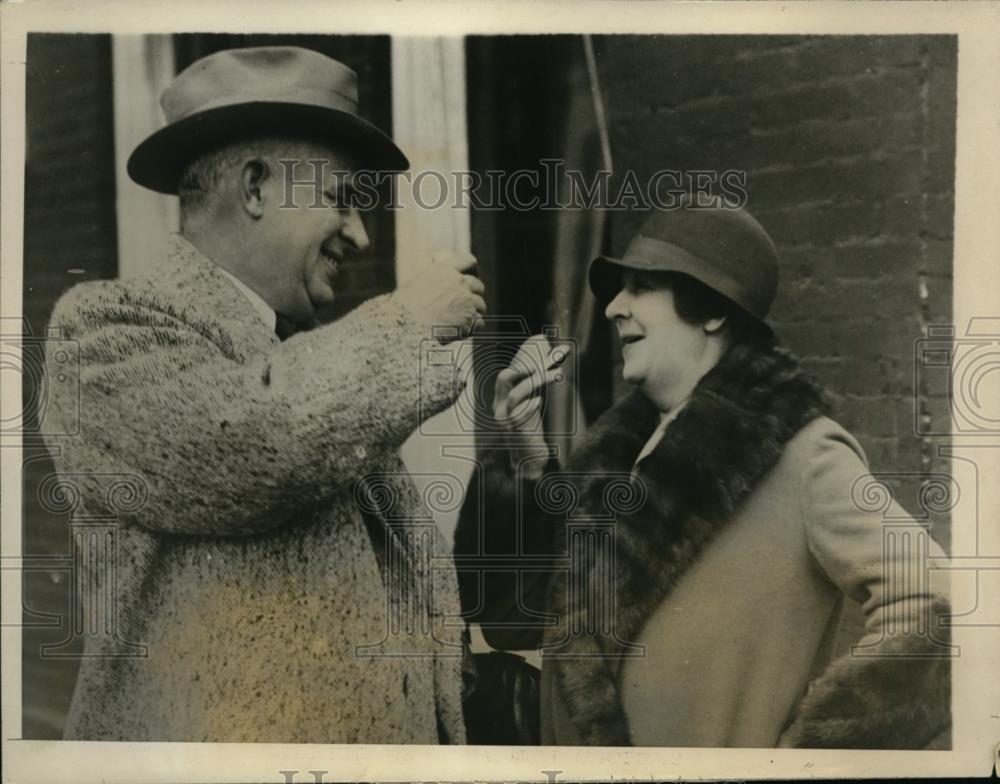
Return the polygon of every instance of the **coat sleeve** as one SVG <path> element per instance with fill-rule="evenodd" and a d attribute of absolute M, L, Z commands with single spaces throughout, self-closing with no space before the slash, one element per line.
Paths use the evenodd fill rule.
<path fill-rule="evenodd" d="M 480 454 L 477 469 L 472 478 L 455 533 L 455 551 L 458 556 L 477 555 L 469 564 L 458 572 L 463 611 L 469 623 L 478 623 L 485 639 L 492 647 L 504 650 L 526 650 L 538 647 L 542 641 L 546 593 L 552 569 L 545 559 L 554 550 L 556 518 L 542 511 L 534 501 L 534 482 L 518 476 L 505 449 L 491 448 Z M 550 458 L 542 475 L 558 469 L 558 462 Z M 531 568 L 522 568 L 528 559 L 524 555 L 531 555 Z M 518 553 L 518 532 L 520 528 L 520 549 Z"/>
<path fill-rule="evenodd" d="M 883 512 L 858 494 L 862 487 L 878 488 L 854 447 L 846 441 L 827 437 L 802 472 L 801 497 L 809 549 L 819 567 L 840 590 L 862 607 L 866 619 L 864 636 L 843 656 L 833 661 L 810 687 L 780 741 L 780 746 L 824 748 L 922 748 L 950 726 L 950 654 L 948 630 L 944 624 L 949 608 L 945 587 L 931 585 L 924 556 L 940 557 L 944 553 L 924 529 L 894 502 Z"/>
<path fill-rule="evenodd" d="M 64 296 L 51 319 L 78 348 L 79 366 L 61 370 L 78 376 L 58 386 L 46 411 L 46 431 L 67 432 L 74 415 L 80 420 L 78 436 L 50 440 L 61 474 L 77 478 L 91 511 L 117 513 L 122 522 L 158 531 L 185 534 L 247 535 L 282 524 L 339 493 L 397 449 L 421 419 L 446 407 L 457 391 L 451 366 L 420 362 L 429 329 L 418 323 L 389 295 L 374 298 L 334 323 L 300 334 L 247 362 L 237 360 L 227 348 L 224 336 L 203 334 L 178 316 L 183 310 L 152 306 L 148 301 L 85 286 Z M 121 510 L 101 509 L 100 475 L 123 474 L 137 477 L 147 501 L 123 516 Z"/>

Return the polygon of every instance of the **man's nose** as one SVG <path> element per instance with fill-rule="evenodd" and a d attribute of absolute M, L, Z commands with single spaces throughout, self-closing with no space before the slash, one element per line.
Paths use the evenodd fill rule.
<path fill-rule="evenodd" d="M 359 253 L 367 250 L 370 245 L 370 240 L 364 226 L 360 211 L 356 208 L 352 208 L 349 212 L 341 229 L 341 234 L 353 247 L 355 251 Z"/>
<path fill-rule="evenodd" d="M 626 289 L 622 288 L 607 306 L 605 310 L 605 317 L 609 320 L 613 320 L 617 318 L 627 318 L 630 312 L 628 305 L 628 295 Z"/>

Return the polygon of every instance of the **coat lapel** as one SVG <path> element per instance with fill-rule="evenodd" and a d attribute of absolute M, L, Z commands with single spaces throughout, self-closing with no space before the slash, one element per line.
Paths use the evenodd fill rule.
<path fill-rule="evenodd" d="M 553 580 L 549 603 L 564 619 L 563 629 L 601 628 L 594 614 L 594 592 L 608 586 L 614 622 L 612 631 L 572 635 L 561 642 L 548 635 L 546 665 L 554 668 L 556 685 L 584 742 L 593 745 L 630 745 L 630 734 L 618 690 L 619 666 L 630 641 L 636 639 L 644 623 L 767 472 L 776 464 L 788 440 L 805 425 L 828 410 L 822 391 L 801 373 L 793 356 L 781 349 L 734 346 L 700 383 L 652 453 L 638 464 L 625 505 L 608 510 L 608 500 L 615 498 L 608 485 L 608 473 L 626 474 L 657 423 L 657 411 L 640 393 L 634 393 L 603 415 L 566 467 L 580 476 L 578 518 L 615 516 L 613 555 L 574 559 L 569 580 Z M 589 601 L 568 595 L 568 586 L 582 586 Z M 564 530 L 561 552 L 567 552 Z"/>

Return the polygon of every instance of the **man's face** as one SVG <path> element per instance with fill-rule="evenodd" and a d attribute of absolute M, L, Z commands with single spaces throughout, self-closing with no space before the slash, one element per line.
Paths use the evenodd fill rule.
<path fill-rule="evenodd" d="M 358 210 L 351 206 L 353 164 L 346 155 L 322 146 L 301 144 L 287 154 L 273 154 L 269 161 L 270 174 L 261 185 L 262 209 L 257 234 L 263 246 L 266 270 L 258 270 L 267 282 L 264 298 L 275 310 L 296 320 L 309 320 L 320 309 L 333 303 L 339 266 L 353 255 L 365 251 L 370 243 Z"/>
<path fill-rule="evenodd" d="M 673 292 L 662 277 L 647 272 L 626 270 L 622 278 L 623 287 L 606 308 L 605 317 L 615 322 L 622 343 L 623 377 L 626 382 L 640 387 L 646 396 L 663 411 L 668 411 L 683 401 L 695 386 L 703 373 L 707 339 L 703 329 L 680 318 L 675 308 Z"/>

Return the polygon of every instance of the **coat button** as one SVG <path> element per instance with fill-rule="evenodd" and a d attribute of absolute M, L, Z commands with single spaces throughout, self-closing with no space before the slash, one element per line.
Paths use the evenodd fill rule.
<path fill-rule="evenodd" d="M 357 446 L 355 449 L 355 454 L 358 460 L 362 460 L 366 458 L 367 454 L 366 449 L 362 446 Z"/>

